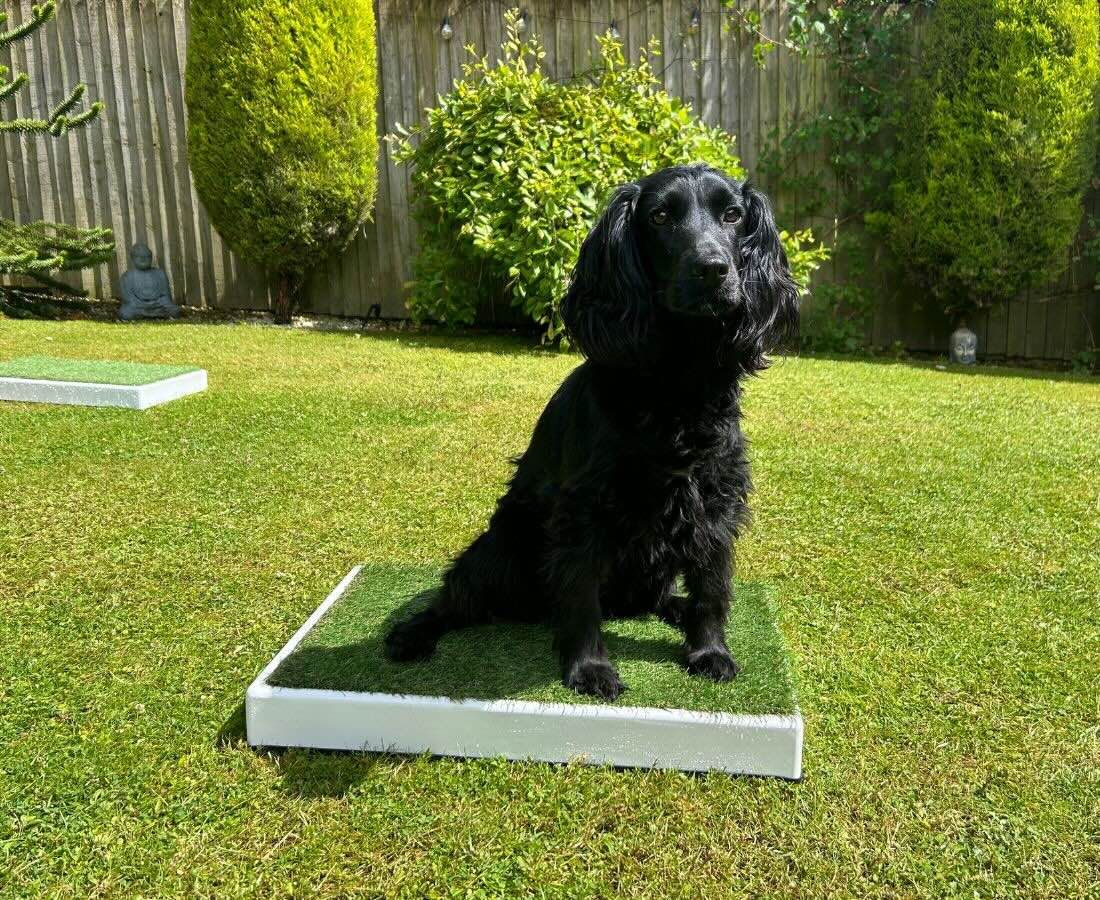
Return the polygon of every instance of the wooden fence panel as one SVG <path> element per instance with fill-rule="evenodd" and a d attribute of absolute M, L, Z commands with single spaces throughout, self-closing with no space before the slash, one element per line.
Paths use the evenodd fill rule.
<path fill-rule="evenodd" d="M 178 298 L 187 305 L 253 309 L 270 305 L 269 279 L 234 255 L 213 229 L 195 191 L 187 157 L 184 78 L 189 27 L 188 0 L 63 0 L 56 20 L 26 42 L 0 52 L 0 63 L 31 75 L 30 85 L 8 104 L 6 115 L 42 116 L 76 80 L 89 82 L 88 96 L 108 104 L 104 121 L 55 141 L 7 133 L 0 146 L 0 215 L 22 221 L 41 218 L 114 228 L 118 245 L 115 260 L 101 269 L 64 276 L 66 280 L 101 296 L 113 294 L 132 242 L 146 240 L 169 275 Z M 831 91 L 826 62 L 774 51 L 763 68 L 753 60 L 752 43 L 729 25 L 732 11 L 719 0 L 532 0 L 524 6 L 528 31 L 539 35 L 546 50 L 544 65 L 550 77 L 564 80 L 593 66 L 597 37 L 615 23 L 631 60 L 655 35 L 663 50 L 651 63 L 667 89 L 689 101 L 703 118 L 735 133 L 744 166 L 753 177 L 769 138 L 786 133 L 801 115 L 825 103 Z M 378 124 L 380 135 L 421 121 L 425 111 L 461 77 L 467 43 L 496 60 L 509 0 L 375 0 L 379 62 Z M 319 268 L 306 287 L 305 307 L 315 312 L 364 317 L 376 303 L 386 317 L 402 317 L 417 246 L 409 172 L 394 165 L 388 144 L 379 150 L 379 184 L 374 212 L 345 253 Z M 1093 287 L 1094 272 L 1081 255 L 1079 238 L 1068 273 L 1055 283 L 975 318 L 981 352 L 994 356 L 1068 359 L 1100 338 L 1100 302 Z M 872 341 L 888 345 L 899 339 L 915 350 L 943 350 L 949 327 L 900 291 L 883 291 L 868 334 Z M 739 9 L 759 14 L 767 33 L 782 36 L 788 27 L 783 0 L 739 0 Z M 32 0 L 13 0 L 8 5 L 12 25 L 27 19 Z M 825 167 L 822 153 L 796 161 L 792 175 Z M 831 240 L 832 216 L 827 209 L 812 221 L 818 236 Z M 839 258 L 822 270 L 823 277 L 844 277 L 845 262 Z M 440 32 L 445 15 L 454 33 L 448 42 Z M 783 207 L 783 187 L 765 181 Z M 1089 212 L 1100 213 L 1096 193 L 1089 197 Z"/>

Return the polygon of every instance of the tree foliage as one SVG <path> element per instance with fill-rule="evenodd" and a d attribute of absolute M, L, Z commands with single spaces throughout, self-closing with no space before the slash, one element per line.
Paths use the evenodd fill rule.
<path fill-rule="evenodd" d="M 84 293 L 49 276 L 51 272 L 80 270 L 107 262 L 115 252 L 111 230 L 96 228 L 88 229 L 39 221 L 21 225 L 10 220 L 0 219 L 0 273 L 29 277 L 51 288 L 74 294 Z M 85 126 L 96 119 L 103 109 L 103 104 L 97 101 L 81 112 L 76 111 L 87 88 L 82 83 L 77 85 L 43 118 L 21 118 L 0 121 L 0 133 L 45 134 L 52 137 L 61 137 L 71 130 Z M 31 16 L 21 24 L 0 32 L 0 49 L 28 38 L 56 15 L 56 2 L 48 0 L 41 5 L 31 7 Z M 27 73 L 19 73 L 7 81 L 9 70 L 0 65 L 0 102 L 12 97 L 29 82 Z M 7 24 L 7 14 L 0 14 L 0 30 Z M 0 301 L 11 312 L 10 304 Z"/>
<path fill-rule="evenodd" d="M 375 25 L 371 0 L 194 0 L 190 9 L 191 32 L 187 68 L 188 148 L 197 190 L 218 232 L 237 253 L 279 277 L 276 315 L 288 319 L 291 300 L 308 272 L 330 255 L 343 249 L 370 213 L 375 193 L 377 170 Z"/>
<path fill-rule="evenodd" d="M 84 269 L 102 263 L 114 252 L 113 234 L 107 229 L 87 229 L 61 224 L 39 221 L 20 226 L 8 220 L 0 219 L 0 272 L 21 274 L 41 278 L 51 271 Z"/>
<path fill-rule="evenodd" d="M 802 316 L 801 341 L 804 349 L 851 352 L 863 349 L 878 287 L 873 273 L 881 269 L 881 242 L 864 228 L 864 217 L 889 210 L 897 159 L 897 129 L 907 114 L 906 86 L 913 64 L 915 15 L 932 5 L 932 0 L 901 4 L 874 0 L 786 0 L 789 27 L 783 35 L 767 32 L 758 12 L 726 0 L 733 26 L 754 42 L 754 56 L 764 66 L 776 51 L 798 54 L 802 59 L 824 60 L 831 86 L 823 102 L 804 111 L 785 131 L 772 131 L 760 157 L 758 169 L 769 184 L 783 184 L 784 205 L 780 212 L 796 221 L 828 213 L 834 220 L 832 253 L 845 261 L 846 276 L 842 282 L 828 280 L 814 285 L 813 298 Z M 807 165 L 805 160 L 822 158 L 828 165 Z"/>
<path fill-rule="evenodd" d="M 896 151 L 893 133 L 904 110 L 905 87 L 912 59 L 914 10 L 931 2 L 899 4 L 875 0 L 786 0 L 789 28 L 782 37 L 766 34 L 758 12 L 741 8 L 732 0 L 722 0 L 730 8 L 733 25 L 754 40 L 754 55 L 762 66 L 777 49 L 798 54 L 805 60 L 811 53 L 827 62 L 831 89 L 821 105 L 808 110 L 781 135 L 776 130 L 761 159 L 762 171 L 772 180 L 781 181 L 797 205 L 789 211 L 798 217 L 825 212 L 827 205 L 839 202 L 840 209 L 828 209 L 844 218 L 883 208 L 893 177 Z M 830 168 L 799 172 L 797 162 L 805 156 L 822 152 Z M 842 189 L 838 198 L 835 191 L 834 176 Z"/>
<path fill-rule="evenodd" d="M 1070 0 L 940 0 L 908 96 L 891 211 L 875 217 L 895 254 L 910 275 L 952 315 L 1014 296 L 1022 289 L 1055 277 L 1068 262 L 1067 250 L 1082 217 L 1082 196 L 1095 160 L 1097 132 L 1098 5 Z"/>
<path fill-rule="evenodd" d="M 620 43 L 609 36 L 599 37 L 600 59 L 593 71 L 564 84 L 547 77 L 538 64 L 545 54 L 536 36 L 522 37 L 516 26 L 517 12 L 506 14 L 506 36 L 496 65 L 467 48 L 473 58 L 464 68 L 465 78 L 429 112 L 425 125 L 393 137 L 396 160 L 411 165 L 421 242 L 410 305 L 414 317 L 456 324 L 472 322 L 486 297 L 516 306 L 543 328 L 547 339 L 556 339 L 562 328 L 556 311 L 581 244 L 608 193 L 616 186 L 666 166 L 702 160 L 743 178 L 731 135 L 696 119 L 690 108 L 660 89 L 649 60 L 659 50 L 654 43 L 633 65 L 626 62 Z M 825 254 L 808 232 L 785 236 L 793 271 L 803 284 Z"/>

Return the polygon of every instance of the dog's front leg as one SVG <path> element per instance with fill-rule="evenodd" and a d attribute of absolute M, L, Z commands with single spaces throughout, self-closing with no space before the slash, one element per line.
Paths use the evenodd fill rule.
<path fill-rule="evenodd" d="M 725 636 L 725 626 L 730 601 L 732 568 L 732 545 L 723 542 L 719 547 L 708 552 L 699 560 L 685 566 L 684 575 L 688 598 L 682 613 L 681 626 L 685 634 L 687 654 L 687 668 L 690 673 L 704 675 L 716 681 L 730 680 L 741 670 L 729 652 Z"/>
<path fill-rule="evenodd" d="M 608 657 L 601 633 L 602 614 L 599 599 L 601 579 L 598 566 L 583 551 L 559 551 L 554 554 L 548 571 L 550 588 L 554 602 L 555 645 L 561 661 L 564 685 L 580 693 L 594 695 L 607 700 L 615 700 L 626 688 Z"/>

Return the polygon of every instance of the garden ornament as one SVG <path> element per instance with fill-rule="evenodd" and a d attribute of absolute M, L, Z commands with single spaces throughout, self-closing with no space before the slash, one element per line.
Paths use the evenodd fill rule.
<path fill-rule="evenodd" d="M 952 334 L 950 340 L 950 351 L 949 358 L 952 363 L 967 365 L 975 365 L 976 359 L 977 335 L 969 329 L 964 320 Z"/>
<path fill-rule="evenodd" d="M 123 276 L 120 283 L 122 302 L 119 312 L 119 318 L 125 321 L 145 318 L 162 319 L 179 317 L 180 309 L 172 300 L 170 284 L 164 271 L 153 265 L 153 256 L 148 246 L 139 242 L 131 248 L 129 256 L 131 267 Z"/>

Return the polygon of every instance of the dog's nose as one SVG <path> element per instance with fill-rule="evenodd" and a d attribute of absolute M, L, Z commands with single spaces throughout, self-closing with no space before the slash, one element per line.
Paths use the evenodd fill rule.
<path fill-rule="evenodd" d="M 693 267 L 693 273 L 695 277 L 700 278 L 711 284 L 720 284 L 727 276 L 730 268 L 728 262 L 721 258 L 714 257 L 698 260 Z"/>

